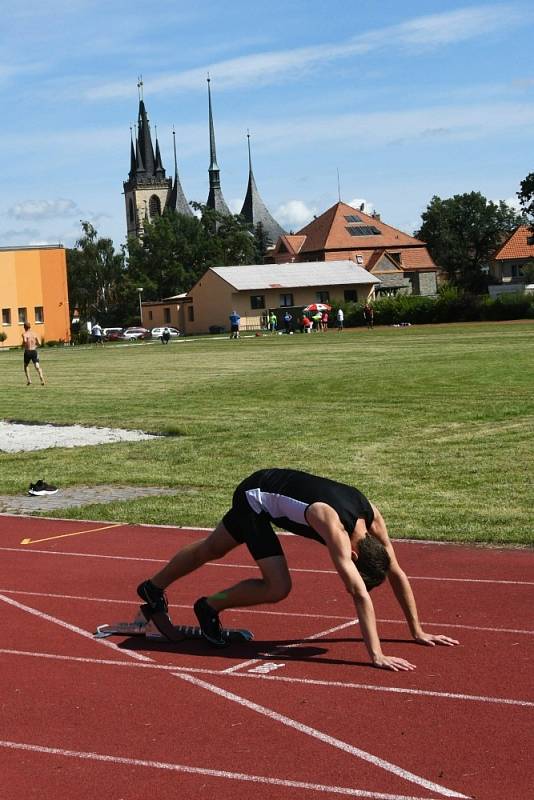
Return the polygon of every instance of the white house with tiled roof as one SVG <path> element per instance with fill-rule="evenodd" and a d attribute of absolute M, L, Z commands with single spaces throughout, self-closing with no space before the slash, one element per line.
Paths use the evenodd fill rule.
<path fill-rule="evenodd" d="M 530 262 L 534 263 L 534 234 L 528 226 L 522 225 L 517 228 L 507 239 L 495 254 L 490 269 L 493 279 L 502 285 L 518 286 L 526 284 L 523 269 L 526 264 Z"/>
<path fill-rule="evenodd" d="M 288 234 L 280 237 L 270 258 L 275 262 L 292 261 L 335 261 L 341 259 L 349 259 L 368 270 L 382 280 L 377 293 L 432 295 L 436 293 L 439 269 L 433 261 L 425 243 L 383 222 L 377 214 L 371 216 L 342 202 L 338 202 L 295 234 Z"/>
<path fill-rule="evenodd" d="M 229 330 L 229 313 L 235 310 L 241 317 L 242 330 L 258 330 L 262 325 L 268 311 L 273 310 L 295 309 L 295 315 L 305 306 L 317 302 L 364 302 L 374 295 L 375 287 L 380 286 L 380 279 L 350 260 L 323 261 L 216 267 L 208 269 L 188 294 L 186 317 L 186 333 L 205 333 L 215 326 Z"/>

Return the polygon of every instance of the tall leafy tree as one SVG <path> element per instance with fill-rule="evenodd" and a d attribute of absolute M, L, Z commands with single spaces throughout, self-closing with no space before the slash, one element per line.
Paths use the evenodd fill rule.
<path fill-rule="evenodd" d="M 526 176 L 526 177 L 520 184 L 520 190 L 517 194 L 523 211 L 529 222 L 532 231 L 534 234 L 534 172 Z"/>
<path fill-rule="evenodd" d="M 142 243 L 133 239 L 129 240 L 127 273 L 131 281 L 144 287 L 144 299 L 157 299 L 188 291 L 209 267 L 253 263 L 255 255 L 254 239 L 241 218 L 221 214 L 200 204 L 193 204 L 200 213 L 200 218 L 180 215 L 169 211 L 145 225 Z"/>
<path fill-rule="evenodd" d="M 86 320 L 97 319 L 103 324 L 116 322 L 123 314 L 128 312 L 130 305 L 135 304 L 135 292 L 130 294 L 124 268 L 124 254 L 115 252 L 112 239 L 99 237 L 96 228 L 88 221 L 82 221 L 82 235 L 77 241 L 74 248 L 67 249 L 67 263 L 69 302 L 71 308 L 78 307 L 81 318 Z"/>
<path fill-rule="evenodd" d="M 450 281 L 468 291 L 477 292 L 485 290 L 487 282 L 485 270 L 489 265 L 492 256 L 505 237 L 509 235 L 522 221 L 522 216 L 502 201 L 496 203 L 489 201 L 479 192 L 471 192 L 444 199 L 434 196 L 422 216 L 422 225 L 414 235 L 427 243 L 430 253 L 437 264 L 447 272 Z"/>

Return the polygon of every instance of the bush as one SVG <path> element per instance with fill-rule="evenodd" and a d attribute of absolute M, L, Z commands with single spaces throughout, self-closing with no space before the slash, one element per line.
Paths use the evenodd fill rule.
<path fill-rule="evenodd" d="M 3 331 L 1 331 L 0 334 L 0 343 L 3 343 L 7 338 L 7 334 Z"/>
<path fill-rule="evenodd" d="M 497 298 L 492 298 L 487 295 L 476 295 L 465 293 L 455 287 L 448 286 L 439 291 L 438 297 L 431 297 L 412 295 L 398 295 L 394 297 L 387 297 L 373 301 L 375 325 L 393 325 L 405 323 L 416 324 L 433 324 L 453 322 L 488 321 L 498 321 L 515 319 L 534 318 L 534 295 L 528 295 L 523 293 L 502 295 Z M 345 324 L 348 328 L 366 325 L 363 315 L 363 304 L 359 303 L 336 304 L 332 311 L 332 318 L 334 322 L 337 308 L 342 307 L 345 314 Z"/>

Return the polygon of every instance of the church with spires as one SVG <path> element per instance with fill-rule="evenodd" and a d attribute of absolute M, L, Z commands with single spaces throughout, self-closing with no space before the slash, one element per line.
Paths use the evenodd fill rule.
<path fill-rule="evenodd" d="M 168 177 L 162 162 L 157 132 L 153 143 L 150 124 L 143 97 L 143 84 L 141 79 L 138 84 L 139 94 L 139 108 L 135 137 L 131 131 L 130 144 L 130 167 L 128 178 L 123 184 L 126 210 L 127 237 L 142 238 L 145 220 L 153 221 L 167 210 L 191 217 L 193 212 L 186 198 L 179 178 L 176 151 L 176 136 L 173 130 L 174 166 L 174 178 Z M 246 194 L 240 214 L 253 230 L 260 223 L 272 246 L 286 233 L 269 212 L 260 195 L 253 175 L 249 133 L 247 133 L 249 174 Z M 220 174 L 217 161 L 210 81 L 208 76 L 208 102 L 210 161 L 208 172 L 209 178 L 209 189 L 206 206 L 226 216 L 231 214 L 222 192 Z"/>

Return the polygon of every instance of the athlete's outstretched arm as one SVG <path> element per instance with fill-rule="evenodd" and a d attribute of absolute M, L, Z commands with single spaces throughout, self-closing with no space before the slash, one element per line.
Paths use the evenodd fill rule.
<path fill-rule="evenodd" d="M 388 578 L 395 596 L 405 616 L 411 633 L 416 642 L 426 645 L 433 646 L 437 644 L 452 646 L 458 644 L 458 641 L 445 635 L 425 633 L 419 619 L 415 598 L 408 577 L 399 564 L 382 515 L 377 508 L 373 506 L 375 516 L 370 531 L 384 546 L 390 558 L 390 568 L 388 572 Z"/>
<path fill-rule="evenodd" d="M 322 537 L 326 543 L 333 563 L 347 590 L 352 597 L 355 605 L 363 638 L 371 660 L 374 666 L 395 671 L 413 670 L 415 666 L 406 660 L 395 656 L 388 656 L 383 653 L 377 630 L 376 618 L 372 601 L 361 577 L 352 559 L 352 551 L 350 539 L 342 525 L 338 515 L 330 506 L 322 503 L 315 503 L 307 509 L 307 521 Z"/>

